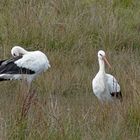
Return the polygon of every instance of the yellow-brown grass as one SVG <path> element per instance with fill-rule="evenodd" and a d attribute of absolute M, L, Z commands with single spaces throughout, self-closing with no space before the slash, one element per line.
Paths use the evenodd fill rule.
<path fill-rule="evenodd" d="M 0 139 L 5 140 L 24 140 L 88 140 L 132 140 L 140 139 L 140 68 L 139 25 L 140 21 L 139 16 L 140 9 L 139 8 L 140 4 L 139 0 L 134 1 L 130 0 L 123 1 L 113 0 L 70 0 L 33 0 L 29 1 L 11 0 L 8 1 L 2 0 L 0 8 L 0 49 L 1 59 L 6 58 L 10 56 L 10 49 L 15 45 L 20 45 L 29 50 L 34 50 L 38 49 L 46 53 L 50 61 L 51 67 L 48 71 L 40 76 L 33 82 L 32 89 L 30 96 L 27 95 L 25 85 L 20 81 L 9 81 L 0 83 Z M 106 71 L 114 75 L 120 83 L 123 96 L 123 102 L 116 104 L 100 104 L 92 91 L 91 81 L 98 71 L 97 53 L 99 49 L 104 49 L 113 67 L 112 72 L 106 67 Z"/>
<path fill-rule="evenodd" d="M 1 96 L 0 101 L 1 115 L 2 127 L 2 131 L 6 134 L 3 139 L 52 139 L 82 139 L 86 140 L 99 139 L 138 139 L 140 130 L 140 111 L 139 113 L 140 106 L 139 102 L 140 98 L 140 87 L 139 70 L 140 70 L 138 58 L 139 56 L 137 52 L 127 51 L 118 52 L 114 51 L 107 51 L 107 52 L 114 69 L 113 71 L 106 70 L 116 76 L 120 83 L 122 89 L 123 99 L 123 103 L 113 104 L 100 104 L 92 91 L 91 82 L 98 70 L 98 64 L 96 54 L 97 50 L 90 47 L 86 49 L 84 48 L 72 50 L 68 52 L 58 51 L 48 52 L 52 66 L 46 73 L 41 76 L 34 82 L 32 87 L 35 91 L 35 96 L 31 102 L 29 108 L 27 103 L 24 102 L 24 97 L 21 90 L 22 84 L 19 84 L 19 81 L 7 82 L 1 83 Z M 26 105 L 28 109 L 25 115 L 21 120 L 21 115 L 26 108 Z"/>

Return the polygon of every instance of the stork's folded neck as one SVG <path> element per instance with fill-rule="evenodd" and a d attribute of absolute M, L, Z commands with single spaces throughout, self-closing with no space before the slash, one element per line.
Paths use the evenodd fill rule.
<path fill-rule="evenodd" d="M 18 51 L 20 52 L 18 53 L 23 55 L 28 53 L 28 51 L 24 50 L 26 49 L 21 48 L 20 47 Z"/>

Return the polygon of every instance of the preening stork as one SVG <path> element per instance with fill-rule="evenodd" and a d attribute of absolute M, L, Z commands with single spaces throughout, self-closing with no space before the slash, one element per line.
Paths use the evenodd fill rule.
<path fill-rule="evenodd" d="M 115 77 L 110 74 L 107 74 L 105 71 L 105 62 L 111 69 L 111 66 L 108 61 L 106 57 L 106 55 L 104 51 L 103 50 L 99 50 L 101 51 L 98 51 L 98 55 L 99 67 L 99 71 L 96 75 L 92 82 L 92 86 L 94 94 L 95 94 L 100 101 L 112 101 L 117 98 L 120 99 L 122 99 L 122 95 L 121 93 L 120 86 L 115 78 Z"/>
<path fill-rule="evenodd" d="M 50 67 L 49 61 L 47 57 L 43 52 L 39 51 L 28 51 L 18 46 L 16 46 L 12 48 L 11 53 L 13 57 L 14 58 L 12 58 L 8 60 L 4 60 L 0 61 L 0 81 L 11 80 L 19 80 L 23 79 L 26 80 L 29 85 L 30 85 L 33 79 L 35 79 L 36 76 L 45 71 Z"/>

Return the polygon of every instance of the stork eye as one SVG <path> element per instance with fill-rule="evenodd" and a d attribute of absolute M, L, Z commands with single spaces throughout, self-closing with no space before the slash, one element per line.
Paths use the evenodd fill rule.
<path fill-rule="evenodd" d="M 99 55 L 102 56 L 102 54 Z"/>
<path fill-rule="evenodd" d="M 16 56 L 15 52 L 14 54 L 13 52 L 13 56 Z"/>

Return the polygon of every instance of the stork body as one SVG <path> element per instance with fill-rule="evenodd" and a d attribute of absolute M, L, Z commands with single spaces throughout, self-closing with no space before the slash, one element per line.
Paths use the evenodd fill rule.
<path fill-rule="evenodd" d="M 96 95 L 99 100 L 104 101 L 112 101 L 117 98 L 120 99 L 122 98 L 122 95 L 120 90 L 120 86 L 117 81 L 115 77 L 110 74 L 106 74 L 105 69 L 105 61 L 109 66 L 110 67 L 111 67 L 109 63 L 106 58 L 105 53 L 104 51 L 100 50 L 98 53 L 99 68 L 99 72 L 96 75 L 92 82 L 92 86 L 94 94 Z"/>
<path fill-rule="evenodd" d="M 50 67 L 49 61 L 46 55 L 40 51 L 30 51 L 32 52 L 27 51 L 24 49 L 18 46 L 16 46 L 12 48 L 11 53 L 14 57 L 14 58 L 8 60 L 2 61 L 1 60 L 0 73 L 0 81 L 9 80 L 18 80 L 25 79 L 30 85 L 32 81 L 36 76 L 45 71 Z"/>

